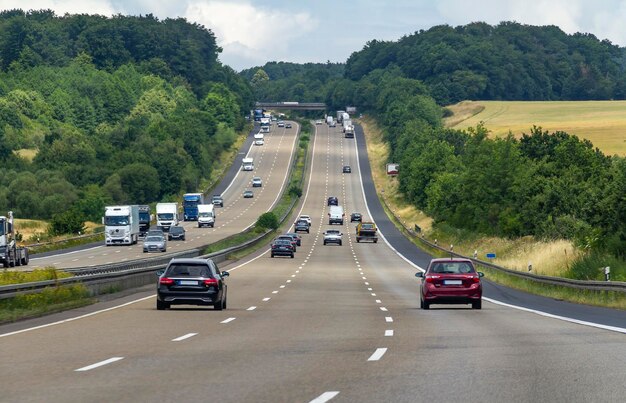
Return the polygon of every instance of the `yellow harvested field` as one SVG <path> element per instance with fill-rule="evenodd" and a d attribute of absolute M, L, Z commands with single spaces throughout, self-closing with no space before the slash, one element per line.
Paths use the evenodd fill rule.
<path fill-rule="evenodd" d="M 38 151 L 37 149 L 19 149 L 21 150 L 16 150 L 14 151 L 18 156 L 23 158 L 29 161 L 32 161 L 35 157 L 37 155 Z"/>
<path fill-rule="evenodd" d="M 462 129 L 475 126 L 482 121 L 488 130 L 495 136 L 505 136 L 510 132 L 519 137 L 523 133 L 529 133 L 533 125 L 540 126 L 549 132 L 562 131 L 589 140 L 607 155 L 615 155 L 626 156 L 626 101 L 465 101 L 448 107 L 454 114 L 443 121 L 447 127 Z"/>

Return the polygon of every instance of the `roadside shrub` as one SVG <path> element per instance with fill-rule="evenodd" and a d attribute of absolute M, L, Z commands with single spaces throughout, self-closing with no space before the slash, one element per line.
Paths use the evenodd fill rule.
<path fill-rule="evenodd" d="M 257 227 L 267 229 L 277 229 L 279 226 L 279 222 L 277 216 L 272 212 L 266 212 L 259 216 L 259 217 L 256 224 Z"/>
<path fill-rule="evenodd" d="M 48 232 L 54 236 L 64 234 L 76 234 L 85 232 L 85 220 L 81 213 L 80 213 L 73 208 L 62 213 L 55 214 L 50 222 Z"/>
<path fill-rule="evenodd" d="M 289 195 L 293 197 L 298 197 L 298 198 L 302 196 L 302 190 L 299 186 L 295 185 L 292 185 L 289 189 Z"/>
<path fill-rule="evenodd" d="M 569 269 L 566 273 L 566 277 L 581 280 L 596 280 L 600 281 L 604 280 L 604 267 L 610 267 L 610 278 L 614 281 L 626 281 L 626 261 L 617 258 L 607 253 L 592 252 L 583 256 L 572 263 Z"/>

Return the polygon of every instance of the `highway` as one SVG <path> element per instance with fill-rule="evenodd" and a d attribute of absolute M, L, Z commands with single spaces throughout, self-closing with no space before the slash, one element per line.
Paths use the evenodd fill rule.
<path fill-rule="evenodd" d="M 271 209 L 286 183 L 288 171 L 294 151 L 297 146 L 297 134 L 300 126 L 293 121 L 292 129 L 279 128 L 274 124 L 270 133 L 265 136 L 265 144 L 261 146 L 253 146 L 251 133 L 232 167 L 225 176 L 225 180 L 216 188 L 216 193 L 221 193 L 224 198 L 224 208 L 216 208 L 216 224 L 214 228 L 197 228 L 197 221 L 189 221 L 180 223 L 186 230 L 186 241 L 168 241 L 166 254 L 199 247 L 240 232 L 255 223 L 260 214 Z M 106 246 L 102 242 L 87 248 L 78 248 L 78 250 L 60 251 L 40 257 L 36 255 L 32 257 L 29 266 L 22 268 L 28 270 L 49 266 L 64 268 L 91 266 L 141 259 L 147 256 L 142 250 L 142 240 L 137 245 L 129 246 L 122 245 Z M 246 156 L 254 158 L 255 171 L 243 171 L 239 168 L 241 159 Z M 260 176 L 264 182 L 262 187 L 252 188 L 250 183 L 253 176 Z M 244 189 L 254 189 L 254 198 L 245 200 L 242 195 Z M 207 202 L 211 203 L 209 194 Z M 257 126 L 253 132 L 259 131 Z"/>
<path fill-rule="evenodd" d="M 353 211 L 376 215 L 366 203 L 367 165 L 357 163 L 363 136 L 346 140 L 337 129 L 318 124 L 312 143 L 310 175 L 300 213 L 312 215 L 312 233 L 304 235 L 295 258 L 270 258 L 267 247 L 223 269 L 230 271 L 227 311 L 181 306 L 164 312 L 155 310 L 154 287 L 147 287 L 134 294 L 73 311 L 0 327 L 2 401 L 38 402 L 181 401 L 258 402 L 303 402 L 530 401 L 605 402 L 622 401 L 626 393 L 626 338 L 624 334 L 563 321 L 485 301 L 481 311 L 464 306 L 435 306 L 427 312 L 418 308 L 416 267 L 386 243 L 355 243 L 354 224 L 328 226 L 326 197 L 337 196 L 347 215 Z M 322 246 L 322 231 L 330 227 L 343 230 L 343 246 Z M 343 164 L 352 166 L 352 174 L 341 174 Z"/>

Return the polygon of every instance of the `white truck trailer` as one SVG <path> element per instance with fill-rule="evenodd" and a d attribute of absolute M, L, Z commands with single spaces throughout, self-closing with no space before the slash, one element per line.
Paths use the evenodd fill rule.
<path fill-rule="evenodd" d="M 245 171 L 253 171 L 254 169 L 254 159 L 250 157 L 248 157 L 242 159 L 242 169 Z"/>
<path fill-rule="evenodd" d="M 109 206 L 105 207 L 105 214 L 103 218 L 103 222 L 105 226 L 105 246 L 117 244 L 132 245 L 137 243 L 140 233 L 139 205 L 125 205 L 123 206 Z"/>
<path fill-rule="evenodd" d="M 216 216 L 214 206 L 213 204 L 204 204 L 202 205 L 198 205 L 198 229 L 204 226 L 208 226 L 213 228 L 215 224 L 215 220 Z"/>
<path fill-rule="evenodd" d="M 178 225 L 178 203 L 157 203 L 156 208 L 157 222 L 157 226 L 165 232 L 169 231 L 170 227 Z"/>
<path fill-rule="evenodd" d="M 13 221 L 13 212 L 9 210 L 7 216 L 0 216 L 0 263 L 2 263 L 3 267 L 12 267 L 26 265 L 29 263 L 29 256 L 27 248 L 18 246 L 15 237 Z"/>

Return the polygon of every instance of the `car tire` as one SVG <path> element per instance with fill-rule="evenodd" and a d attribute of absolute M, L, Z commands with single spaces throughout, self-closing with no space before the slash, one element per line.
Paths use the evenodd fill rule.
<path fill-rule="evenodd" d="M 356 241 L 358 242 L 356 243 L 360 243 L 360 238 L 357 237 Z"/>
<path fill-rule="evenodd" d="M 339 242 L 339 246 L 342 246 L 342 242 Z"/>
<path fill-rule="evenodd" d="M 156 309 L 159 310 L 163 310 L 168 309 L 170 308 L 170 304 L 159 300 L 157 299 L 156 305 Z"/>
<path fill-rule="evenodd" d="M 289 256 L 293 259 L 294 258 L 294 254 L 293 253 Z"/>
<path fill-rule="evenodd" d="M 377 239 L 374 239 L 374 243 L 377 243 Z"/>
<path fill-rule="evenodd" d="M 422 301 L 422 309 L 427 310 L 430 308 L 430 302 L 424 301 Z"/>
<path fill-rule="evenodd" d="M 479 301 L 472 302 L 472 309 L 476 309 L 480 310 L 482 307 L 482 300 L 477 300 Z"/>
<path fill-rule="evenodd" d="M 224 302 L 222 297 L 218 303 L 214 304 L 214 310 L 220 311 L 224 309 L 223 308 Z"/>
<path fill-rule="evenodd" d="M 325 242 L 323 242 L 324 247 L 327 243 Z"/>
<path fill-rule="evenodd" d="M 271 254 L 271 258 L 274 258 L 276 256 L 273 254 Z"/>
<path fill-rule="evenodd" d="M 166 252 L 167 250 L 167 248 L 165 248 L 164 247 L 163 252 Z"/>

